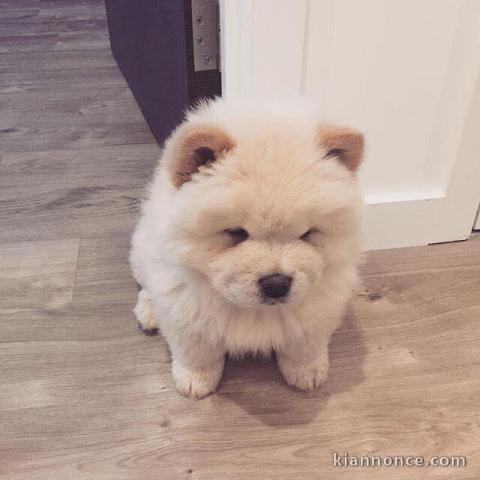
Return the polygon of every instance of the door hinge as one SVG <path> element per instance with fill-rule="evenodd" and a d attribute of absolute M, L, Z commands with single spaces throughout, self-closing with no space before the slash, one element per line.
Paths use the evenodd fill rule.
<path fill-rule="evenodd" d="M 191 0 L 192 10 L 192 27 L 193 39 L 194 71 L 219 70 L 219 5 L 217 0 Z"/>

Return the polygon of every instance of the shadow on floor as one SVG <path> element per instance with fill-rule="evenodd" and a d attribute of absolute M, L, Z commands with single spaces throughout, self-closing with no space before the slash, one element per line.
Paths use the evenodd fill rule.
<path fill-rule="evenodd" d="M 287 386 L 284 382 L 273 358 L 269 360 L 249 358 L 243 361 L 229 361 L 225 368 L 223 380 L 216 395 L 237 404 L 249 414 L 256 417 L 264 424 L 272 426 L 296 425 L 311 423 L 320 414 L 330 399 L 340 394 L 351 390 L 363 381 L 363 366 L 366 354 L 366 350 L 361 330 L 354 318 L 354 314 L 350 310 L 341 326 L 333 336 L 329 346 L 330 370 L 328 381 L 316 392 L 306 393 Z"/>

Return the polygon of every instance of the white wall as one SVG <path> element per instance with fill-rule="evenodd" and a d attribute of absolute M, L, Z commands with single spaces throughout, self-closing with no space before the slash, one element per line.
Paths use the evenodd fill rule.
<path fill-rule="evenodd" d="M 335 120 L 357 126 L 367 134 L 368 156 L 360 179 L 368 207 L 368 247 L 373 248 L 414 245 L 463 238 L 470 233 L 480 195 L 480 174 L 476 152 L 480 146 L 473 129 L 467 123 L 480 120 L 473 107 L 480 64 L 480 0 L 224 0 L 222 7 L 222 42 L 224 94 L 228 96 L 251 94 L 273 94 L 300 93 L 319 99 L 326 115 Z"/>

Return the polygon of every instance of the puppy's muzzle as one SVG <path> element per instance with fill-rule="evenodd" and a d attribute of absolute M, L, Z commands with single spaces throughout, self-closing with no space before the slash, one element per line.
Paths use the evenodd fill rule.
<path fill-rule="evenodd" d="M 260 291 L 265 303 L 278 303 L 285 302 L 291 288 L 292 281 L 292 277 L 280 273 L 276 273 L 267 276 L 261 277 L 258 281 Z"/>

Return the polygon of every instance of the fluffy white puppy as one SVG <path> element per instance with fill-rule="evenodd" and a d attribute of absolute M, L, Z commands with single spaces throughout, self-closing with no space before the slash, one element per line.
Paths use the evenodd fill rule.
<path fill-rule="evenodd" d="M 363 136 L 354 129 L 320 123 L 314 112 L 303 104 L 259 106 L 252 103 L 232 103 L 216 100 L 192 110 L 167 141 L 133 238 L 130 260 L 134 275 L 141 288 L 134 311 L 143 329 L 150 333 L 160 329 L 172 352 L 172 372 L 178 392 L 199 399 L 215 390 L 221 378 L 226 352 L 235 355 L 247 352 L 275 353 L 279 367 L 287 384 L 306 390 L 317 388 L 327 378 L 329 338 L 341 322 L 342 314 L 356 282 L 361 246 L 361 204 L 356 175 L 363 153 Z"/>

